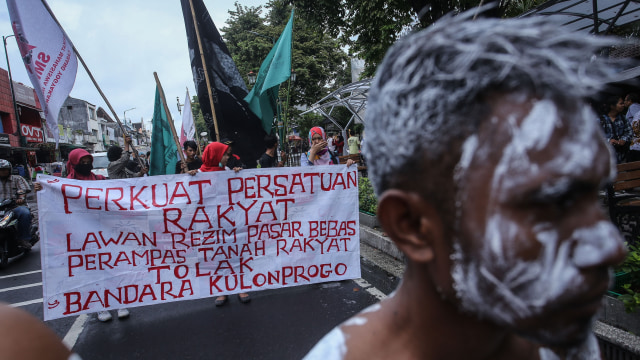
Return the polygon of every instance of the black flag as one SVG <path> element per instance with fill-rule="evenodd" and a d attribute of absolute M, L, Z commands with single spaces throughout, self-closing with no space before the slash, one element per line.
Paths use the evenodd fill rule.
<path fill-rule="evenodd" d="M 219 33 L 202 0 L 192 0 L 210 83 L 217 120 L 220 139 L 230 139 L 234 141 L 233 152 L 239 156 L 244 164 L 250 168 L 256 167 L 257 161 L 264 152 L 264 138 L 266 134 L 262 127 L 260 119 L 248 108 L 248 104 L 243 99 L 248 95 L 248 89 L 231 56 L 227 47 Z M 205 76 L 192 16 L 189 0 L 181 0 L 183 14 L 188 42 L 192 71 L 196 90 L 200 105 L 211 139 L 215 141 L 215 131 Z"/>

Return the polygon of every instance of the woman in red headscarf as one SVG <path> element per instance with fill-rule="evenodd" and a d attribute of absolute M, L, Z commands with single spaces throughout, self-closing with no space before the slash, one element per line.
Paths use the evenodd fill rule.
<path fill-rule="evenodd" d="M 74 149 L 69 154 L 69 159 L 67 163 L 67 168 L 68 174 L 66 178 L 80 180 L 106 180 L 105 176 L 93 174 L 92 170 L 93 156 L 87 151 L 83 149 Z M 103 310 L 104 311 L 99 311 L 97 316 L 99 321 L 104 322 L 111 320 L 112 316 L 109 311 Z M 129 311 L 125 307 L 117 310 L 118 318 L 125 318 L 129 316 Z M 42 185 L 38 183 L 34 183 L 34 190 L 38 191 L 42 189 Z"/>
<path fill-rule="evenodd" d="M 229 158 L 231 155 L 231 150 L 229 146 L 218 142 L 212 142 L 207 145 L 203 153 L 202 158 L 202 165 L 199 170 L 200 172 L 221 171 L 225 170 L 225 167 Z"/>
<path fill-rule="evenodd" d="M 224 170 L 231 155 L 231 148 L 227 145 L 217 142 L 213 142 L 208 144 L 203 153 L 202 158 L 203 163 L 199 170 L 201 172 L 220 171 Z M 228 296 L 223 295 L 217 297 L 215 300 L 215 306 L 223 306 L 228 300 Z M 250 295 L 247 293 L 239 293 L 238 297 L 241 303 L 248 303 L 250 300 Z M 237 167 L 233 169 L 236 173 L 243 168 Z"/>
<path fill-rule="evenodd" d="M 67 168 L 68 174 L 66 178 L 80 180 L 107 180 L 104 176 L 95 174 L 90 170 L 94 169 L 92 165 L 93 161 L 93 156 L 87 151 L 83 149 L 74 149 L 69 154 L 69 160 L 67 164 Z"/>

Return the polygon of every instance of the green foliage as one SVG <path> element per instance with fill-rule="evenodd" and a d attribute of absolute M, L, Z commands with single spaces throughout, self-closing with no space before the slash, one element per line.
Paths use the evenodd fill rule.
<path fill-rule="evenodd" d="M 306 24 L 339 40 L 342 45 L 349 47 L 352 55 L 365 60 L 365 68 L 361 78 L 367 78 L 373 76 L 378 65 L 389 47 L 402 36 L 414 30 L 425 28 L 444 15 L 453 11 L 460 12 L 478 6 L 482 0 L 448 0 L 444 1 L 414 0 L 406 1 L 400 0 L 291 0 Z M 484 0 L 482 3 L 499 2 L 500 7 L 492 11 L 494 15 L 511 17 L 516 16 L 540 4 L 544 0 Z M 419 13 L 422 17 L 418 18 Z"/>
<path fill-rule="evenodd" d="M 361 177 L 358 184 L 359 190 L 359 209 L 363 211 L 375 214 L 377 213 L 377 198 L 373 189 L 373 187 L 369 179 L 365 177 Z"/>
<path fill-rule="evenodd" d="M 626 293 L 617 298 L 624 303 L 625 309 L 629 313 L 637 311 L 640 307 L 640 246 L 631 244 L 627 244 L 628 250 L 628 254 L 624 262 L 616 268 L 616 271 L 626 272 L 629 275 L 625 278 L 624 285 L 623 283 L 620 289 Z"/>
<path fill-rule="evenodd" d="M 293 33 L 292 68 L 296 73 L 296 81 L 291 83 L 288 119 L 294 119 L 300 111 L 295 109 L 296 105 L 311 105 L 334 90 L 351 82 L 350 78 L 348 57 L 341 47 L 339 42 L 324 32 L 317 32 L 307 26 L 296 9 Z M 236 65 L 248 84 L 247 74 L 251 71 L 257 74 L 262 62 L 285 27 L 291 12 L 291 7 L 287 2 L 280 0 L 272 0 L 264 7 L 267 12 L 266 17 L 262 16 L 263 6 L 253 7 L 242 6 L 236 2 L 236 9 L 229 12 L 230 16 L 225 27 L 221 29 L 225 41 Z M 280 96 L 285 98 L 289 84 L 284 82 L 280 88 Z"/>

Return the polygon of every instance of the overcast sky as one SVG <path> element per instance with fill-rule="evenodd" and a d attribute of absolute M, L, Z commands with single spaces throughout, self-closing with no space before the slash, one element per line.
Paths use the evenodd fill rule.
<path fill-rule="evenodd" d="M 68 35 L 121 120 L 126 109 L 135 108 L 126 112 L 126 117 L 138 123 L 142 118 L 147 122 L 152 119 L 155 93 L 154 71 L 158 73 L 173 118 L 179 122 L 180 117 L 176 104 L 176 96 L 183 104 L 187 87 L 191 95 L 195 95 L 194 86 L 189 60 L 184 21 L 179 0 L 47 0 L 48 4 Z M 70 96 L 81 99 L 102 107 L 112 115 L 79 61 L 75 84 Z M 15 41 L 13 36 L 6 41 L 13 80 L 33 87 L 28 77 Z M 218 29 L 225 27 L 229 9 L 235 9 L 233 0 L 203 0 Z M 0 35 L 8 36 L 13 34 L 5 1 L 0 6 Z M 240 0 L 241 5 L 254 6 L 266 4 L 267 0 Z M 1 60 L 0 67 L 6 69 L 6 60 Z"/>

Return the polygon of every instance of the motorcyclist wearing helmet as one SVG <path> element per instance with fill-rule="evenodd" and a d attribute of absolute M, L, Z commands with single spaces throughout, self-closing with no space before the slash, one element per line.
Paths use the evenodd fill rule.
<path fill-rule="evenodd" d="M 30 187 L 25 179 L 18 175 L 12 175 L 12 166 L 10 162 L 4 159 L 0 159 L 0 199 L 12 199 L 16 201 L 17 207 L 13 210 L 18 220 L 18 245 L 28 250 L 31 246 L 31 224 L 32 218 L 31 213 L 25 202 L 26 193 L 30 191 Z"/>

